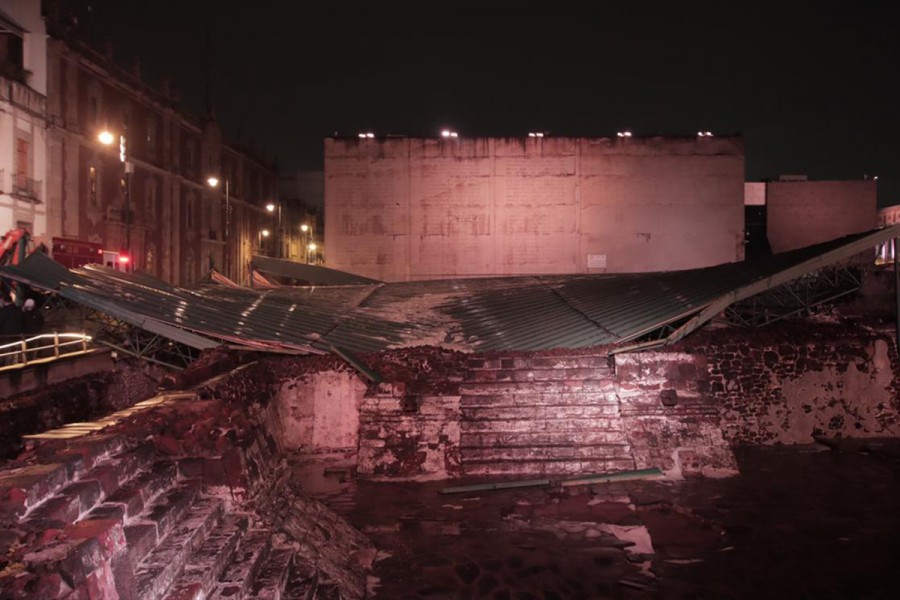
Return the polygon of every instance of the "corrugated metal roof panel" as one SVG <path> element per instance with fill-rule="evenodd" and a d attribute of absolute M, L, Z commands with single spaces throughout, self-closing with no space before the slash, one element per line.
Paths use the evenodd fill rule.
<path fill-rule="evenodd" d="M 756 292 L 789 276 L 794 277 L 900 234 L 900 227 L 862 234 L 758 261 L 728 264 L 690 271 L 607 275 L 539 276 L 293 287 L 258 290 L 218 285 L 204 285 L 192 288 L 174 287 L 146 275 L 125 273 L 94 265 L 69 271 L 43 255 L 31 255 L 18 267 L 0 267 L 0 274 L 58 293 L 138 326 L 166 330 L 173 339 L 204 336 L 255 347 L 320 352 L 339 347 L 354 353 L 368 353 L 394 347 L 430 344 L 472 350 L 533 350 L 588 347 L 626 342 L 655 329 L 717 307 L 731 297 Z"/>

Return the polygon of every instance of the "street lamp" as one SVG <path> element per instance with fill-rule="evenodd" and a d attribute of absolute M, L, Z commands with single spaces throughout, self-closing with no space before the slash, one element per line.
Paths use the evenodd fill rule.
<path fill-rule="evenodd" d="M 267 229 L 263 229 L 259 231 L 258 240 L 258 244 L 259 252 L 262 256 L 263 252 L 263 238 L 268 238 L 271 232 Z"/>
<path fill-rule="evenodd" d="M 308 264 L 309 251 L 307 246 L 308 238 L 308 233 L 310 230 L 310 226 L 304 222 L 300 227 L 302 234 L 302 241 L 304 252 L 304 262 Z"/>
<path fill-rule="evenodd" d="M 278 214 L 277 215 L 277 221 L 276 238 L 278 246 L 277 255 L 278 258 L 282 258 L 283 235 L 282 234 L 282 209 L 280 201 L 277 205 Z M 271 213 L 275 212 L 276 204 L 271 202 L 266 205 L 266 210 Z"/>
<path fill-rule="evenodd" d="M 225 220 L 223 238 L 224 245 L 223 268 L 226 276 L 230 276 L 230 254 L 229 250 L 230 234 L 230 216 L 231 210 L 230 199 L 229 180 L 225 179 L 224 183 L 225 199 Z M 220 182 L 218 178 L 210 175 L 207 179 L 207 183 L 210 187 L 217 188 Z"/>
<path fill-rule="evenodd" d="M 309 254 L 312 254 L 315 258 L 315 252 L 318 246 L 314 243 L 309 243 L 307 247 L 308 249 L 307 264 L 309 264 Z M 313 264 L 315 264 L 315 259 L 314 257 L 313 260 Z"/>
<path fill-rule="evenodd" d="M 124 199 L 125 221 L 125 255 L 130 259 L 131 254 L 130 243 L 131 218 L 130 203 L 130 174 L 133 170 L 133 164 L 127 160 L 126 147 L 126 137 L 124 132 L 118 136 L 119 144 L 119 159 L 123 166 L 123 176 L 125 184 L 123 193 Z M 98 141 L 104 145 L 110 146 L 115 142 L 116 138 L 115 134 L 105 129 L 98 133 Z M 127 264 L 129 260 L 125 260 L 122 264 Z"/>

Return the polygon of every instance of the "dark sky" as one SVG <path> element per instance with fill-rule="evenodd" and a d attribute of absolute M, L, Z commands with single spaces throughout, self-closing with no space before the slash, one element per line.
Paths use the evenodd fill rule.
<path fill-rule="evenodd" d="M 452 126 L 463 136 L 521 134 L 540 129 L 558 135 L 609 135 L 627 127 L 636 134 L 689 135 L 701 130 L 745 135 L 748 181 L 799 173 L 815 179 L 854 179 L 878 175 L 880 205 L 900 203 L 900 104 L 898 12 L 873 4 L 823 1 L 802 3 L 666 2 L 424 2 L 314 3 L 296 0 L 229 3 L 200 0 L 97 0 L 73 4 L 97 41 L 112 40 L 117 58 L 126 66 L 135 54 L 141 57 L 144 78 L 154 85 L 166 74 L 181 87 L 184 107 L 202 113 L 208 72 L 218 118 L 229 135 L 240 134 L 279 159 L 282 172 L 322 167 L 322 139 L 336 132 L 348 136 L 367 129 L 382 134 L 436 135 L 442 126 Z"/>

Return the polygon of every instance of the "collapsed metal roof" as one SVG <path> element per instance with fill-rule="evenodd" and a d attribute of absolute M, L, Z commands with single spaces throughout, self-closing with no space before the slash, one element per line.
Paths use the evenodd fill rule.
<path fill-rule="evenodd" d="M 256 269 L 308 280 L 357 281 L 347 285 L 285 286 L 262 290 L 207 283 L 190 288 L 173 286 L 146 275 L 124 273 L 97 265 L 68 270 L 41 253 L 31 254 L 21 265 L 0 267 L 0 275 L 61 296 L 135 326 L 199 350 L 224 343 L 263 350 L 314 353 L 369 353 L 391 348 L 430 344 L 468 351 L 526 351 L 624 344 L 654 336 L 648 343 L 658 344 L 678 340 L 734 303 L 813 274 L 865 252 L 890 239 L 900 237 L 898 225 L 767 258 L 700 269 L 659 273 L 507 277 L 392 283 L 380 283 L 350 275 L 342 280 L 332 270 L 310 271 L 308 265 L 284 266 L 285 261 L 254 258 Z M 832 298 L 845 292 L 838 291 L 820 298 Z"/>

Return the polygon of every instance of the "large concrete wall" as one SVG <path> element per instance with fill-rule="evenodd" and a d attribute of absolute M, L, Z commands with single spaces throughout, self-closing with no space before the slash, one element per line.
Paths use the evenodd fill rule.
<path fill-rule="evenodd" d="M 384 139 L 325 139 L 325 234 L 327 266 L 387 281 L 475 276 L 656 271 L 695 268 L 743 259 L 744 150 L 741 138 L 516 138 L 440 139 L 392 138 Z"/>
<path fill-rule="evenodd" d="M 794 181 L 772 182 L 767 184 L 767 222 L 768 238 L 773 252 L 779 253 L 842 237 L 851 234 L 870 230 L 876 226 L 877 202 L 877 182 L 873 180 L 851 181 Z"/>

